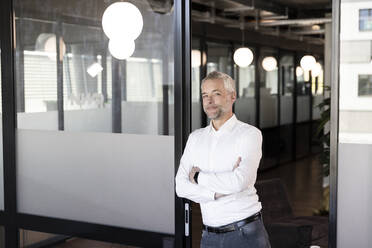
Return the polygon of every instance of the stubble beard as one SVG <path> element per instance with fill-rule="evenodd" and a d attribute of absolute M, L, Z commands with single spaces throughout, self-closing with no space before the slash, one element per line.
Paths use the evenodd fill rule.
<path fill-rule="evenodd" d="M 217 107 L 217 111 L 213 113 L 209 113 L 205 110 L 204 110 L 209 119 L 213 120 L 217 120 L 222 117 L 223 113 L 223 111 L 222 107 L 218 106 Z"/>

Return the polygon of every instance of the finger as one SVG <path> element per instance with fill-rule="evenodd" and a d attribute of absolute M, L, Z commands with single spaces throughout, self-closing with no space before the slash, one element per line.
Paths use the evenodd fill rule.
<path fill-rule="evenodd" d="M 235 165 L 237 167 L 238 167 L 241 161 L 241 157 L 239 157 Z"/>

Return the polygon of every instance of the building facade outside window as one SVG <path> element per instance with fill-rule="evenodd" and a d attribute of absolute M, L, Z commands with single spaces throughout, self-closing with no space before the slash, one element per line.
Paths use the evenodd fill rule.
<path fill-rule="evenodd" d="M 359 30 L 362 31 L 372 31 L 372 9 L 360 9 L 359 12 Z"/>

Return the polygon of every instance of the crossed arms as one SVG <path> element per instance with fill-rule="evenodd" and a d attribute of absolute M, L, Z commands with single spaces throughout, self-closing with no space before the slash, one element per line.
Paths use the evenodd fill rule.
<path fill-rule="evenodd" d="M 207 173 L 199 170 L 198 184 L 194 183 L 193 176 L 198 169 L 196 166 L 191 163 L 191 157 L 195 143 L 195 138 L 190 135 L 184 151 L 176 177 L 176 192 L 179 197 L 183 197 L 198 203 L 202 203 L 215 200 L 223 196 L 240 192 L 251 186 L 253 186 L 256 180 L 258 166 L 262 155 L 261 147 L 262 141 L 261 133 L 256 129 L 252 129 L 246 139 L 242 139 L 240 146 L 241 150 L 241 157 L 236 159 L 237 161 L 232 171 L 221 172 L 217 173 Z"/>

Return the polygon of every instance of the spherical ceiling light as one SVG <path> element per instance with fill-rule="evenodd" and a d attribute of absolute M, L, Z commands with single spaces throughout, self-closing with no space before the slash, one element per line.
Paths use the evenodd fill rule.
<path fill-rule="evenodd" d="M 315 66 L 316 62 L 315 58 L 311 55 L 306 55 L 301 58 L 300 64 L 303 70 L 308 71 L 310 70 Z"/>
<path fill-rule="evenodd" d="M 241 47 L 234 52 L 233 58 L 235 63 L 240 67 L 246 67 L 250 65 L 252 63 L 253 59 L 253 53 L 249 48 L 245 47 Z"/>
<path fill-rule="evenodd" d="M 320 26 L 318 25 L 313 25 L 311 28 L 311 29 L 316 31 L 319 30 L 320 30 Z"/>
<path fill-rule="evenodd" d="M 201 54 L 200 50 L 194 49 L 192 51 L 192 58 L 191 63 L 193 68 L 198 67 L 202 66 L 201 65 Z M 203 65 L 205 65 L 207 61 L 206 53 L 204 51 L 203 53 Z"/>
<path fill-rule="evenodd" d="M 322 71 L 322 67 L 320 63 L 317 62 L 312 69 L 311 73 L 312 77 L 316 77 L 320 75 Z"/>
<path fill-rule="evenodd" d="M 135 49 L 135 45 L 134 40 L 122 39 L 111 39 L 109 42 L 108 47 L 111 54 L 111 55 L 117 59 L 122 60 L 129 58 L 133 53 Z"/>
<path fill-rule="evenodd" d="M 102 25 L 104 33 L 111 39 L 130 39 L 135 40 L 139 36 L 142 31 L 143 27 L 143 21 L 142 14 L 136 6 L 131 3 L 127 2 L 117 2 L 110 5 L 105 11 L 102 17 Z"/>
<path fill-rule="evenodd" d="M 304 72 L 302 68 L 303 67 L 297 66 L 296 69 L 296 76 L 298 77 L 302 76 Z"/>
<path fill-rule="evenodd" d="M 265 57 L 262 62 L 262 67 L 267 71 L 272 71 L 276 69 L 277 67 L 277 61 L 274 57 L 270 56 L 269 57 Z"/>

